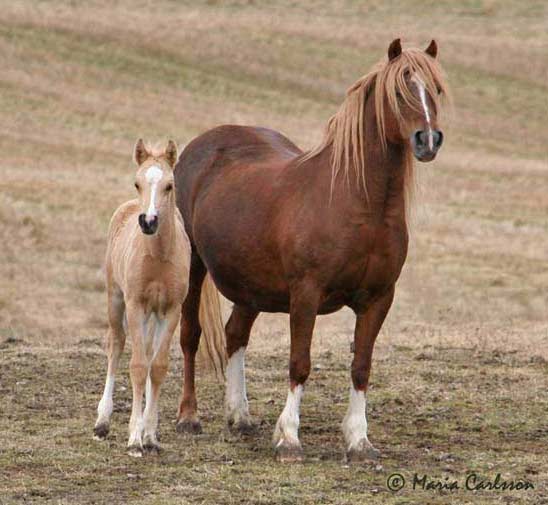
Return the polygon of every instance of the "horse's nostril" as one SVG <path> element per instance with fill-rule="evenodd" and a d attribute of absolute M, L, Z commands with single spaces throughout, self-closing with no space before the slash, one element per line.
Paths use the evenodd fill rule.
<path fill-rule="evenodd" d="M 443 133 L 439 130 L 435 130 L 433 131 L 434 143 L 435 147 L 437 148 L 441 147 L 441 146 L 443 142 Z"/>
<path fill-rule="evenodd" d="M 417 147 L 421 147 L 425 145 L 426 143 L 426 135 L 424 131 L 417 130 L 419 131 L 416 131 L 414 136 L 415 144 Z"/>

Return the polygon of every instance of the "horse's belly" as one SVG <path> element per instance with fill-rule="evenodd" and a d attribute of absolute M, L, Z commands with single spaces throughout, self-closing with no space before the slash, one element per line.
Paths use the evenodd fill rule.
<path fill-rule="evenodd" d="M 213 268 L 209 270 L 213 278 L 218 289 L 224 296 L 235 304 L 252 308 L 260 312 L 289 312 L 289 291 L 279 288 L 275 289 L 266 282 L 261 283 L 259 279 L 250 280 L 242 274 L 238 279 L 237 273 L 233 271 L 230 273 L 236 275 L 226 275 L 222 268 Z"/>

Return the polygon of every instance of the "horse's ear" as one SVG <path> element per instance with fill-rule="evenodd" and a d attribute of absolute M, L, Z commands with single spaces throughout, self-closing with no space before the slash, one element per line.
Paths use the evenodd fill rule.
<path fill-rule="evenodd" d="M 436 42 L 433 38 L 430 43 L 426 49 L 425 48 L 425 52 L 433 58 L 435 59 L 437 57 L 438 51 L 438 47 Z"/>
<path fill-rule="evenodd" d="M 134 149 L 134 160 L 136 164 L 140 166 L 150 155 L 147 150 L 142 138 L 139 138 L 136 143 Z"/>
<path fill-rule="evenodd" d="M 169 140 L 166 147 L 165 152 L 165 158 L 169 165 L 173 168 L 177 162 L 178 154 L 177 146 L 173 140 Z"/>
<path fill-rule="evenodd" d="M 388 49 L 388 55 L 389 61 L 391 61 L 396 58 L 400 55 L 402 51 L 401 42 L 400 38 L 396 38 L 398 39 L 393 40 Z"/>

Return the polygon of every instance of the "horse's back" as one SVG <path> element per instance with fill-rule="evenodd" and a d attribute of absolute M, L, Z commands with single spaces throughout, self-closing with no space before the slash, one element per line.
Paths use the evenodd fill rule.
<path fill-rule="evenodd" d="M 212 129 L 197 137 L 188 144 L 181 154 L 175 168 L 175 181 L 177 188 L 177 206 L 181 211 L 185 223 L 191 223 L 193 206 L 196 197 L 203 188 L 217 175 L 231 166 L 255 166 L 272 167 L 286 164 L 291 160 L 302 154 L 301 150 L 285 136 L 278 132 L 265 128 L 234 125 L 223 125 Z"/>

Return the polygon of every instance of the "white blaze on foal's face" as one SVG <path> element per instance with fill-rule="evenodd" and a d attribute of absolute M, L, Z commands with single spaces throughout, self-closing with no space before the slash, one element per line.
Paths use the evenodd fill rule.
<path fill-rule="evenodd" d="M 145 215 L 148 223 L 158 216 L 158 212 L 156 204 L 156 200 L 158 191 L 158 186 L 164 175 L 163 170 L 157 165 L 152 165 L 145 171 L 145 179 L 147 183 L 150 187 L 150 199 L 148 208 Z"/>
<path fill-rule="evenodd" d="M 158 221 L 161 217 L 162 213 L 172 211 L 171 207 L 172 203 L 170 199 L 174 183 L 173 178 L 173 172 L 171 168 L 161 161 L 155 161 L 149 165 L 141 167 L 137 173 L 136 182 L 136 187 L 138 191 L 141 207 L 141 218 L 148 224 Z"/>

